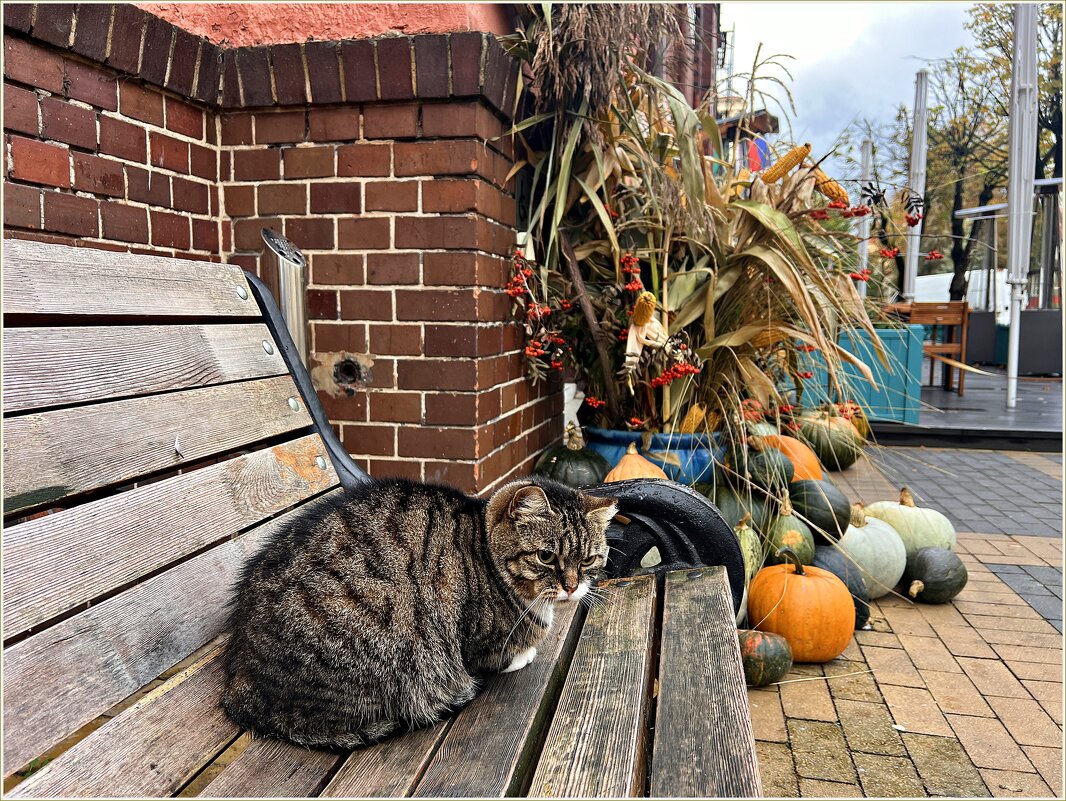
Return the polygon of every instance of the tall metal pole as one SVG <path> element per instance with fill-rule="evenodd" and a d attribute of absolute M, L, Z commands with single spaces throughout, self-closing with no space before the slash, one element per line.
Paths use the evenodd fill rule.
<path fill-rule="evenodd" d="M 1010 320 L 1007 369 L 1007 409 L 1016 407 L 1017 393 L 1020 318 L 1030 259 L 1037 123 L 1037 61 L 1036 46 L 1038 5 L 1017 3 L 1013 11 L 1014 33 L 1011 84 L 1008 178 L 1008 281 L 1011 287 Z"/>
<path fill-rule="evenodd" d="M 927 136 L 927 96 L 928 72 L 923 67 L 916 75 L 916 88 L 913 115 L 913 127 L 908 182 L 911 190 L 924 198 L 926 178 Z M 922 219 L 916 225 L 908 228 L 902 294 L 907 302 L 914 301 L 922 226 Z"/>
<path fill-rule="evenodd" d="M 871 222 L 870 215 L 859 217 L 858 232 L 859 241 L 858 246 L 858 272 L 862 273 L 868 268 L 869 254 L 869 242 Z M 868 186 L 872 181 L 872 142 L 871 138 L 865 138 L 861 146 L 862 169 L 861 186 Z M 860 297 L 865 297 L 867 293 L 867 282 L 859 279 L 856 283 L 856 288 Z"/>

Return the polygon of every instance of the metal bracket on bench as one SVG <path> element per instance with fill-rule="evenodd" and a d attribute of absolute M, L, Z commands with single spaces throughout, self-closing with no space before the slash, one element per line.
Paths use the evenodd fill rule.
<path fill-rule="evenodd" d="M 619 516 L 629 522 L 613 522 L 607 532 L 609 551 L 607 573 L 613 578 L 629 575 L 641 569 L 640 560 L 653 546 L 659 549 L 661 563 L 653 568 L 660 582 L 668 571 L 720 564 L 726 568 L 735 613 L 739 610 L 744 591 L 744 564 L 737 537 L 714 505 L 695 490 L 672 481 L 641 479 L 634 479 L 588 488 L 584 492 L 601 497 L 613 497 L 618 500 Z"/>
<path fill-rule="evenodd" d="M 278 306 L 268 288 L 254 275 L 246 271 L 245 275 L 252 290 L 253 295 L 264 315 L 265 322 L 276 343 L 318 432 L 322 438 L 342 486 L 348 489 L 372 479 L 353 461 L 336 436 L 322 407 L 308 373 L 301 360 L 300 355 Z"/>

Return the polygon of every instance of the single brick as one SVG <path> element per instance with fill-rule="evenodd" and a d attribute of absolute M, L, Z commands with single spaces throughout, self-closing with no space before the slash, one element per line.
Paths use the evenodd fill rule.
<path fill-rule="evenodd" d="M 135 243 L 147 244 L 149 240 L 148 213 L 144 207 L 126 205 L 122 203 L 104 202 L 101 207 L 102 234 L 103 238 Z"/>
<path fill-rule="evenodd" d="M 29 33 L 31 29 L 32 19 L 33 4 L 29 3 L 4 3 L 2 10 L 4 27 L 20 31 L 23 33 Z"/>
<path fill-rule="evenodd" d="M 398 433 L 398 455 L 446 459 L 474 459 L 477 455 L 477 442 L 473 431 L 465 428 L 460 429 L 401 426 Z"/>
<path fill-rule="evenodd" d="M 366 351 L 366 325 L 362 323 L 345 323 L 339 325 L 316 323 L 312 325 L 314 335 L 316 352 L 323 353 L 344 351 L 350 353 L 361 353 Z"/>
<path fill-rule="evenodd" d="M 222 53 L 223 62 L 221 66 L 222 72 L 222 79 L 220 93 L 222 106 L 227 109 L 232 109 L 241 107 L 240 84 L 237 61 L 237 49 L 227 47 Z"/>
<path fill-rule="evenodd" d="M 5 35 L 4 40 L 4 75 L 12 80 L 54 93 L 62 93 L 64 86 L 64 71 L 62 57 L 26 41 Z"/>
<path fill-rule="evenodd" d="M 287 111 L 283 112 L 255 114 L 255 140 L 257 144 L 266 144 L 300 142 L 305 139 L 306 123 L 306 115 L 304 111 Z"/>
<path fill-rule="evenodd" d="M 99 119 L 100 130 L 99 139 L 99 149 L 101 153 L 116 156 L 125 160 L 143 163 L 147 162 L 147 137 L 146 130 L 142 127 L 134 125 L 113 117 L 101 115 Z"/>
<path fill-rule="evenodd" d="M 253 180 L 276 179 L 281 177 L 281 151 L 269 147 L 269 149 L 241 150 L 234 152 L 233 157 L 234 179 L 239 180 Z"/>
<path fill-rule="evenodd" d="M 153 210 L 150 213 L 151 221 L 151 241 L 153 245 L 183 250 L 187 250 L 191 245 L 190 222 L 186 216 Z"/>
<path fill-rule="evenodd" d="M 323 320 L 336 320 L 338 316 L 338 297 L 335 291 L 316 289 L 307 289 L 308 314 L 312 319 Z"/>
<path fill-rule="evenodd" d="M 205 114 L 201 109 L 167 96 L 165 100 L 166 128 L 189 137 L 202 140 L 204 138 Z"/>
<path fill-rule="evenodd" d="M 459 213 L 479 211 L 479 198 L 482 182 L 475 180 L 429 180 L 422 183 L 423 210 L 427 212 L 442 213 Z"/>
<path fill-rule="evenodd" d="M 366 40 L 348 40 L 341 43 L 341 56 L 344 74 L 346 100 L 350 103 L 376 100 L 378 98 L 374 42 Z"/>
<path fill-rule="evenodd" d="M 450 321 L 476 321 L 478 317 L 476 294 L 473 290 L 411 289 L 413 290 L 397 290 L 397 320 Z"/>
<path fill-rule="evenodd" d="M 189 143 L 164 134 L 152 132 L 150 136 L 150 162 L 153 166 L 162 167 L 176 172 L 189 173 Z"/>
<path fill-rule="evenodd" d="M 378 75 L 381 100 L 401 100 L 413 97 L 411 69 L 411 40 L 406 37 L 380 39 L 376 42 L 377 52 Z"/>
<path fill-rule="evenodd" d="M 377 250 L 388 249 L 391 243 L 390 220 L 386 218 L 341 218 L 338 222 L 338 246 L 342 249 Z"/>
<path fill-rule="evenodd" d="M 342 428 L 341 436 L 342 444 L 349 453 L 383 456 L 395 456 L 395 426 L 345 424 Z"/>
<path fill-rule="evenodd" d="M 487 100 L 498 109 L 504 110 L 503 103 L 506 91 L 506 85 L 509 71 L 514 67 L 514 62 L 507 56 L 502 47 L 493 36 L 487 38 L 484 73 L 483 93 Z"/>
<path fill-rule="evenodd" d="M 367 283 L 383 285 L 407 284 L 418 284 L 420 275 L 419 255 L 415 253 L 369 253 L 367 257 L 366 271 Z"/>
<path fill-rule="evenodd" d="M 358 285 L 364 283 L 364 254 L 354 254 L 317 253 L 311 256 L 311 283 L 329 285 Z"/>
<path fill-rule="evenodd" d="M 397 217 L 395 223 L 395 246 L 399 249 L 439 249 L 444 248 L 467 249 L 478 249 L 479 241 L 477 221 L 472 217 L 448 217 Z"/>
<path fill-rule="evenodd" d="M 263 247 L 261 231 L 265 226 L 281 233 L 282 221 L 278 218 L 261 218 L 244 219 L 234 221 L 234 244 L 237 250 L 244 250 L 261 251 Z"/>
<path fill-rule="evenodd" d="M 312 183 L 310 191 L 310 209 L 312 213 L 359 213 L 361 209 L 361 185 L 357 182 L 330 182 L 328 183 Z"/>
<path fill-rule="evenodd" d="M 247 107 L 272 105 L 274 101 L 271 90 L 271 76 L 268 51 L 268 47 L 241 47 L 238 52 L 237 62 L 240 75 L 243 105 Z"/>
<path fill-rule="evenodd" d="M 44 230 L 66 233 L 77 236 L 94 237 L 98 236 L 98 200 L 57 192 L 47 192 L 44 196 Z"/>
<path fill-rule="evenodd" d="M 475 174 L 482 168 L 485 151 L 483 146 L 471 140 L 436 140 L 409 143 L 399 142 L 394 145 L 396 160 L 396 176 L 407 176 L 430 175 L 435 176 Z"/>
<path fill-rule="evenodd" d="M 309 114 L 309 127 L 311 140 L 316 142 L 350 140 L 359 139 L 359 108 L 343 107 L 328 109 L 310 109 Z"/>
<path fill-rule="evenodd" d="M 339 53 L 335 42 L 309 41 L 305 44 L 305 55 L 312 102 L 318 104 L 342 102 L 341 84 L 339 66 Z"/>
<path fill-rule="evenodd" d="M 425 423 L 432 425 L 469 425 L 478 419 L 478 395 L 471 393 L 435 393 L 426 392 L 425 397 Z"/>
<path fill-rule="evenodd" d="M 326 250 L 335 248 L 334 221 L 330 218 L 287 218 L 284 223 L 284 235 L 298 247 L 304 249 Z"/>
<path fill-rule="evenodd" d="M 405 392 L 375 392 L 370 397 L 370 420 L 378 422 L 420 423 L 422 418 L 422 394 Z M 376 347 L 372 343 L 371 350 L 376 353 L 388 353 L 389 351 Z M 388 327 L 372 326 L 371 341 L 374 342 L 374 331 Z"/>
<path fill-rule="evenodd" d="M 172 184 L 173 205 L 175 209 L 206 215 L 209 211 L 209 196 L 208 185 L 182 178 L 173 177 Z"/>
<path fill-rule="evenodd" d="M 300 183 L 279 183 L 277 184 L 260 184 L 257 189 L 258 195 L 258 210 L 260 214 L 307 214 L 307 185 Z"/>
<path fill-rule="evenodd" d="M 306 77 L 301 44 L 282 44 L 270 46 L 269 50 L 275 81 L 277 100 L 280 105 L 306 104 Z"/>
<path fill-rule="evenodd" d="M 40 3 L 36 5 L 37 11 L 33 27 L 33 37 L 65 49 L 69 46 L 73 27 L 73 18 L 76 4 L 56 3 Z"/>
<path fill-rule="evenodd" d="M 365 184 L 367 211 L 415 211 L 418 207 L 418 195 L 419 189 L 417 181 L 372 181 Z"/>
<path fill-rule="evenodd" d="M 212 148 L 190 143 L 190 168 L 193 175 L 213 181 L 217 180 L 218 174 L 217 151 Z"/>
<path fill-rule="evenodd" d="M 255 215 L 255 196 L 256 188 L 252 185 L 226 185 L 224 188 L 225 210 L 227 216 L 238 217 L 251 216 Z"/>
<path fill-rule="evenodd" d="M 118 85 L 115 79 L 103 71 L 84 63 L 65 60 L 66 88 L 67 96 L 106 110 L 114 111 L 118 110 Z"/>
<path fill-rule="evenodd" d="M 158 127 L 164 127 L 164 109 L 163 94 L 147 89 L 129 81 L 122 81 L 119 89 L 120 99 L 120 110 L 123 115 L 134 118 Z"/>
<path fill-rule="evenodd" d="M 157 85 L 162 85 L 166 74 L 175 27 L 159 17 L 150 14 L 145 27 L 143 48 L 141 58 L 139 75 L 144 81 Z"/>
<path fill-rule="evenodd" d="M 5 226 L 39 230 L 42 225 L 42 190 L 5 181 L 3 185 L 3 222 Z"/>
<path fill-rule="evenodd" d="M 125 185 L 123 173 L 123 165 L 117 161 L 80 153 L 73 153 L 74 179 L 74 188 L 95 194 L 116 197 L 123 197 L 125 193 Z"/>
<path fill-rule="evenodd" d="M 391 291 L 384 290 L 353 289 L 340 291 L 341 307 L 341 318 L 352 320 L 391 320 L 393 316 L 393 296 Z"/>
<path fill-rule="evenodd" d="M 351 176 L 368 177 L 389 176 L 391 171 L 392 146 L 388 144 L 353 144 L 338 147 L 338 176 Z"/>
<path fill-rule="evenodd" d="M 484 35 L 479 32 L 457 32 L 450 35 L 452 94 L 458 96 L 472 96 L 480 93 L 482 53 L 484 45 Z"/>
<path fill-rule="evenodd" d="M 284 148 L 284 175 L 286 179 L 334 176 L 335 149 L 331 146 L 312 146 L 309 147 Z"/>
<path fill-rule="evenodd" d="M 430 35 L 426 34 L 414 37 L 416 73 L 416 96 L 420 98 L 444 98 L 448 96 L 449 86 L 448 37 L 443 35 Z"/>
<path fill-rule="evenodd" d="M 3 126 L 5 130 L 12 130 L 30 134 L 35 136 L 39 133 L 38 100 L 35 93 L 12 85 L 5 85 L 3 93 Z"/>
<path fill-rule="evenodd" d="M 106 63 L 115 69 L 128 74 L 136 74 L 138 70 L 144 30 L 149 16 L 144 12 L 129 4 L 116 4 L 112 28 L 113 33 Z"/>
<path fill-rule="evenodd" d="M 93 111 L 79 107 L 53 97 L 41 99 L 42 137 L 49 139 L 53 139 L 86 149 L 95 150 L 97 141 L 96 116 Z"/>
<path fill-rule="evenodd" d="M 194 95 L 197 100 L 213 106 L 218 102 L 222 64 L 222 51 L 215 45 L 205 40 L 201 40 L 199 62 L 196 89 Z"/>
<path fill-rule="evenodd" d="M 252 123 L 253 115 L 246 113 L 225 114 L 221 118 L 221 145 L 249 144 L 253 143 L 253 128 Z"/>
<path fill-rule="evenodd" d="M 45 143 L 12 135 L 10 149 L 11 164 L 10 177 L 17 180 L 60 187 L 70 187 L 70 170 L 69 151 L 67 147 Z"/>
<path fill-rule="evenodd" d="M 397 381 L 399 389 L 421 389 L 438 391 L 445 390 L 468 390 L 475 386 L 476 378 L 476 366 L 473 362 L 433 359 L 401 360 L 397 366 Z"/>
<path fill-rule="evenodd" d="M 404 104 L 372 105 L 365 106 L 363 110 L 363 138 L 370 139 L 415 138 L 418 134 L 419 112 L 419 103 L 406 103 Z"/>
<path fill-rule="evenodd" d="M 208 251 L 214 253 L 219 251 L 219 225 L 213 220 L 205 220 L 193 219 L 192 224 L 193 247 L 198 250 Z"/>
<path fill-rule="evenodd" d="M 171 203 L 170 178 L 164 174 L 127 165 L 125 168 L 129 199 L 157 206 L 169 207 Z"/>
<path fill-rule="evenodd" d="M 198 55 L 200 51 L 200 39 L 180 27 L 175 29 L 170 68 L 166 80 L 165 87 L 187 98 L 191 93 Z"/>

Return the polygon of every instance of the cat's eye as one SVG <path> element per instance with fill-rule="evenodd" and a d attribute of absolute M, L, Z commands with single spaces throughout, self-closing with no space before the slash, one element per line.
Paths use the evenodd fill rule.
<path fill-rule="evenodd" d="M 593 555 L 586 558 L 582 560 L 582 566 L 587 568 L 595 566 L 600 561 L 600 557 Z"/>
<path fill-rule="evenodd" d="M 556 555 L 552 550 L 544 549 L 537 552 L 537 558 L 540 563 L 546 566 L 550 566 L 554 564 L 556 560 Z"/>

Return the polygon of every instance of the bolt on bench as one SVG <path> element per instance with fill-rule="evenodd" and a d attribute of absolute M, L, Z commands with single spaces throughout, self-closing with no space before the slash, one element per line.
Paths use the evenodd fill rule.
<path fill-rule="evenodd" d="M 4 775 L 10 797 L 223 796 L 542 796 L 758 796 L 760 787 L 735 627 L 739 553 L 712 506 L 700 511 L 685 489 L 665 482 L 628 482 L 594 490 L 622 497 L 623 520 L 611 528 L 625 559 L 614 564 L 608 603 L 590 611 L 562 604 L 551 636 L 529 668 L 490 679 L 481 694 L 451 719 L 349 754 L 309 750 L 242 732 L 218 706 L 230 589 L 244 561 L 294 510 L 367 478 L 351 461 L 332 433 L 269 293 L 234 266 L 6 240 L 3 268 L 3 435 L 4 505 L 3 565 Z M 656 575 L 625 575 L 650 544 L 658 544 L 668 565 Z M 707 530 L 691 539 L 677 520 L 689 505 Z M 721 549 L 723 564 L 707 567 L 709 543 Z"/>

